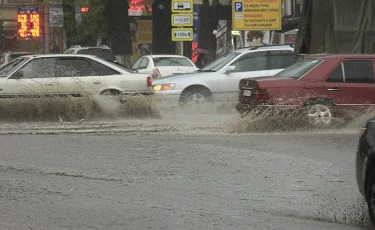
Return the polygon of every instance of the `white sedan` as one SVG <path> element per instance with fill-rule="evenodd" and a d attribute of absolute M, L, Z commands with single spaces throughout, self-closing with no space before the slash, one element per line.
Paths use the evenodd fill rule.
<path fill-rule="evenodd" d="M 146 55 L 137 60 L 131 69 L 136 70 L 140 73 L 152 74 L 153 78 L 160 78 L 176 74 L 189 73 L 198 70 L 198 69 L 191 60 L 186 57 L 178 55 Z"/>
<path fill-rule="evenodd" d="M 140 74 L 133 71 L 122 66 L 91 55 L 81 55 L 56 54 L 52 55 L 30 55 L 17 58 L 0 69 L 0 98 L 29 97 L 38 98 L 41 96 L 69 96 L 76 98 L 106 94 L 114 95 L 127 94 L 135 94 L 152 95 L 151 78 L 146 74 Z"/>
<path fill-rule="evenodd" d="M 288 45 L 273 45 L 275 46 L 256 47 L 240 49 L 229 52 L 218 58 L 200 70 L 194 73 L 181 74 L 153 80 L 153 85 L 155 92 L 156 103 L 172 105 L 183 105 L 199 104 L 207 102 L 217 102 L 236 103 L 238 99 L 239 83 L 241 79 L 248 78 L 253 78 L 274 75 L 296 62 L 296 57 L 294 53 L 294 48 Z"/>

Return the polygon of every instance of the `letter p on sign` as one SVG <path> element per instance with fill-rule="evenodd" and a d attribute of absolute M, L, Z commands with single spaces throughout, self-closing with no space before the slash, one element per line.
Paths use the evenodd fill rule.
<path fill-rule="evenodd" d="M 236 12 L 242 12 L 243 10 L 242 11 L 243 5 L 242 7 L 242 2 L 236 2 L 234 3 L 235 11 Z"/>

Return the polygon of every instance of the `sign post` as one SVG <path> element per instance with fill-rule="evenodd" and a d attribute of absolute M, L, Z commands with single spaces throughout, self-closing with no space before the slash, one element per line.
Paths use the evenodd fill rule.
<path fill-rule="evenodd" d="M 171 18 L 172 26 L 178 28 L 172 28 L 172 41 L 175 41 L 178 52 L 178 54 L 183 55 L 183 41 L 193 41 L 193 29 L 188 27 L 193 27 L 193 0 L 172 0 L 172 7 L 171 5 L 172 13 Z"/>
<path fill-rule="evenodd" d="M 265 0 L 261 1 L 253 0 L 233 0 L 232 3 L 232 26 L 233 30 L 281 30 L 282 22 L 282 0 Z"/>

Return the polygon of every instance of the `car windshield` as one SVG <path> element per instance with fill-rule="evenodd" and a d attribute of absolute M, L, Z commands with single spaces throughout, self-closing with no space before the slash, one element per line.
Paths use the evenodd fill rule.
<path fill-rule="evenodd" d="M 320 63 L 321 63 L 321 60 L 313 59 L 302 59 L 289 67 L 278 73 L 273 76 L 298 79 L 302 77 L 308 72 Z"/>
<path fill-rule="evenodd" d="M 16 69 L 22 65 L 30 59 L 27 58 L 18 58 L 14 60 L 7 64 L 1 68 L 0 69 L 0 77 L 6 77 Z"/>
<path fill-rule="evenodd" d="M 78 51 L 77 53 L 80 54 L 84 54 L 97 56 L 111 61 L 115 61 L 116 60 L 114 55 L 112 51 L 113 50 L 108 49 L 94 48 L 90 48 L 88 49 L 83 49 Z"/>
<path fill-rule="evenodd" d="M 225 54 L 203 68 L 199 71 L 206 72 L 214 72 L 218 71 L 237 56 L 241 53 L 238 52 L 230 52 L 226 54 Z"/>
<path fill-rule="evenodd" d="M 193 67 L 192 63 L 186 58 L 178 57 L 155 57 L 153 58 L 152 58 L 154 62 L 154 65 L 158 67 L 163 66 L 180 66 Z"/>

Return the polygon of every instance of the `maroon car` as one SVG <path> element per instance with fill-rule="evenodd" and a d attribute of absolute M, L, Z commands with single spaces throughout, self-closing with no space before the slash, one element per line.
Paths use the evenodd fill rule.
<path fill-rule="evenodd" d="M 348 115 L 348 111 L 354 110 L 358 112 L 371 106 L 375 105 L 375 92 L 374 75 L 375 55 L 355 54 L 342 54 L 330 55 L 314 55 L 303 58 L 293 65 L 285 69 L 274 76 L 254 79 L 244 79 L 240 81 L 239 98 L 239 102 L 236 107 L 238 112 L 244 115 L 255 108 L 271 108 L 285 110 L 297 110 L 302 111 L 310 123 L 314 125 L 329 125 L 335 117 Z"/>

